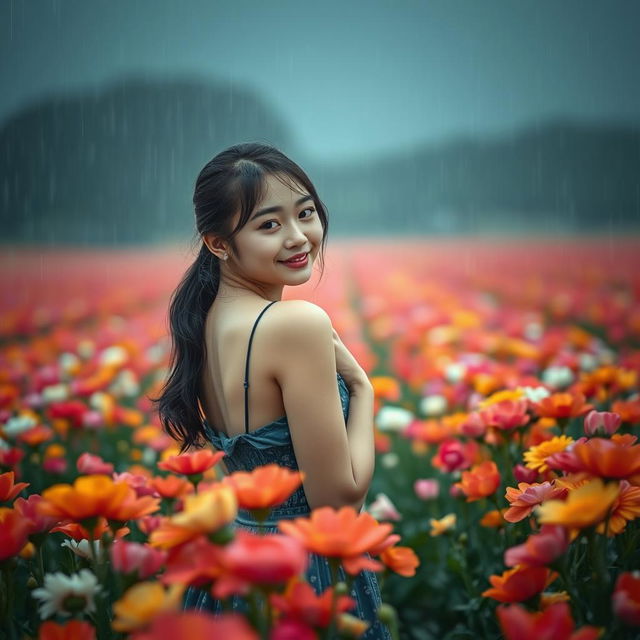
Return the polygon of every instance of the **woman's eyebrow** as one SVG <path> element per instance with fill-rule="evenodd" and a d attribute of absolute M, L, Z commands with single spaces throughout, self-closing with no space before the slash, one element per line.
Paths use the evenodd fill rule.
<path fill-rule="evenodd" d="M 271 207 L 263 208 L 256 212 L 250 219 L 251 221 L 260 216 L 279 211 L 283 210 L 283 206 L 273 206 Z M 294 205 L 297 206 L 308 200 L 313 200 L 313 196 L 307 194 L 302 196 L 302 197 L 295 201 Z"/>

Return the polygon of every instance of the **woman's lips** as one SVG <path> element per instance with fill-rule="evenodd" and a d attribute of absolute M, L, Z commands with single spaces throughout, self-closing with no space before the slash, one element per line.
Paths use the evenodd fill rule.
<path fill-rule="evenodd" d="M 302 259 L 295 260 L 281 261 L 283 265 L 284 263 L 287 267 L 294 268 L 301 268 L 307 265 L 308 261 L 308 255 L 306 253 Z"/>

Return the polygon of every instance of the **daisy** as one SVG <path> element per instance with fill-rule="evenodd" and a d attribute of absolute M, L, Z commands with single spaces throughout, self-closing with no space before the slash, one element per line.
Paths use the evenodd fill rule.
<path fill-rule="evenodd" d="M 95 603 L 94 598 L 101 590 L 96 577 L 89 569 L 83 569 L 79 572 L 68 576 L 60 572 L 47 574 L 44 579 L 44 586 L 33 590 L 32 595 L 40 601 L 39 610 L 41 618 L 45 619 L 56 613 L 62 616 L 69 616 L 76 613 L 91 613 L 95 611 Z"/>

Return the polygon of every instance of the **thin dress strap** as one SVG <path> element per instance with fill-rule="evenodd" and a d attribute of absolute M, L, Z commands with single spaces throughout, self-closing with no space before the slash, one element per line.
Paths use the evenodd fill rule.
<path fill-rule="evenodd" d="M 257 318 L 253 326 L 249 341 L 246 362 L 244 385 L 245 393 L 245 433 L 249 433 L 248 424 L 248 389 L 249 385 L 248 381 L 249 361 L 250 351 L 254 333 L 258 322 L 267 309 L 277 301 L 272 301 L 263 309 Z"/>

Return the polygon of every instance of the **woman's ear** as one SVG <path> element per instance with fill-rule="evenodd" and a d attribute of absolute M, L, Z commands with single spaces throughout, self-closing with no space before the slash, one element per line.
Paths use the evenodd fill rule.
<path fill-rule="evenodd" d="M 211 234 L 206 234 L 203 237 L 203 243 L 207 246 L 208 250 L 221 260 L 226 260 L 228 256 L 228 252 L 224 242 L 215 236 Z"/>

